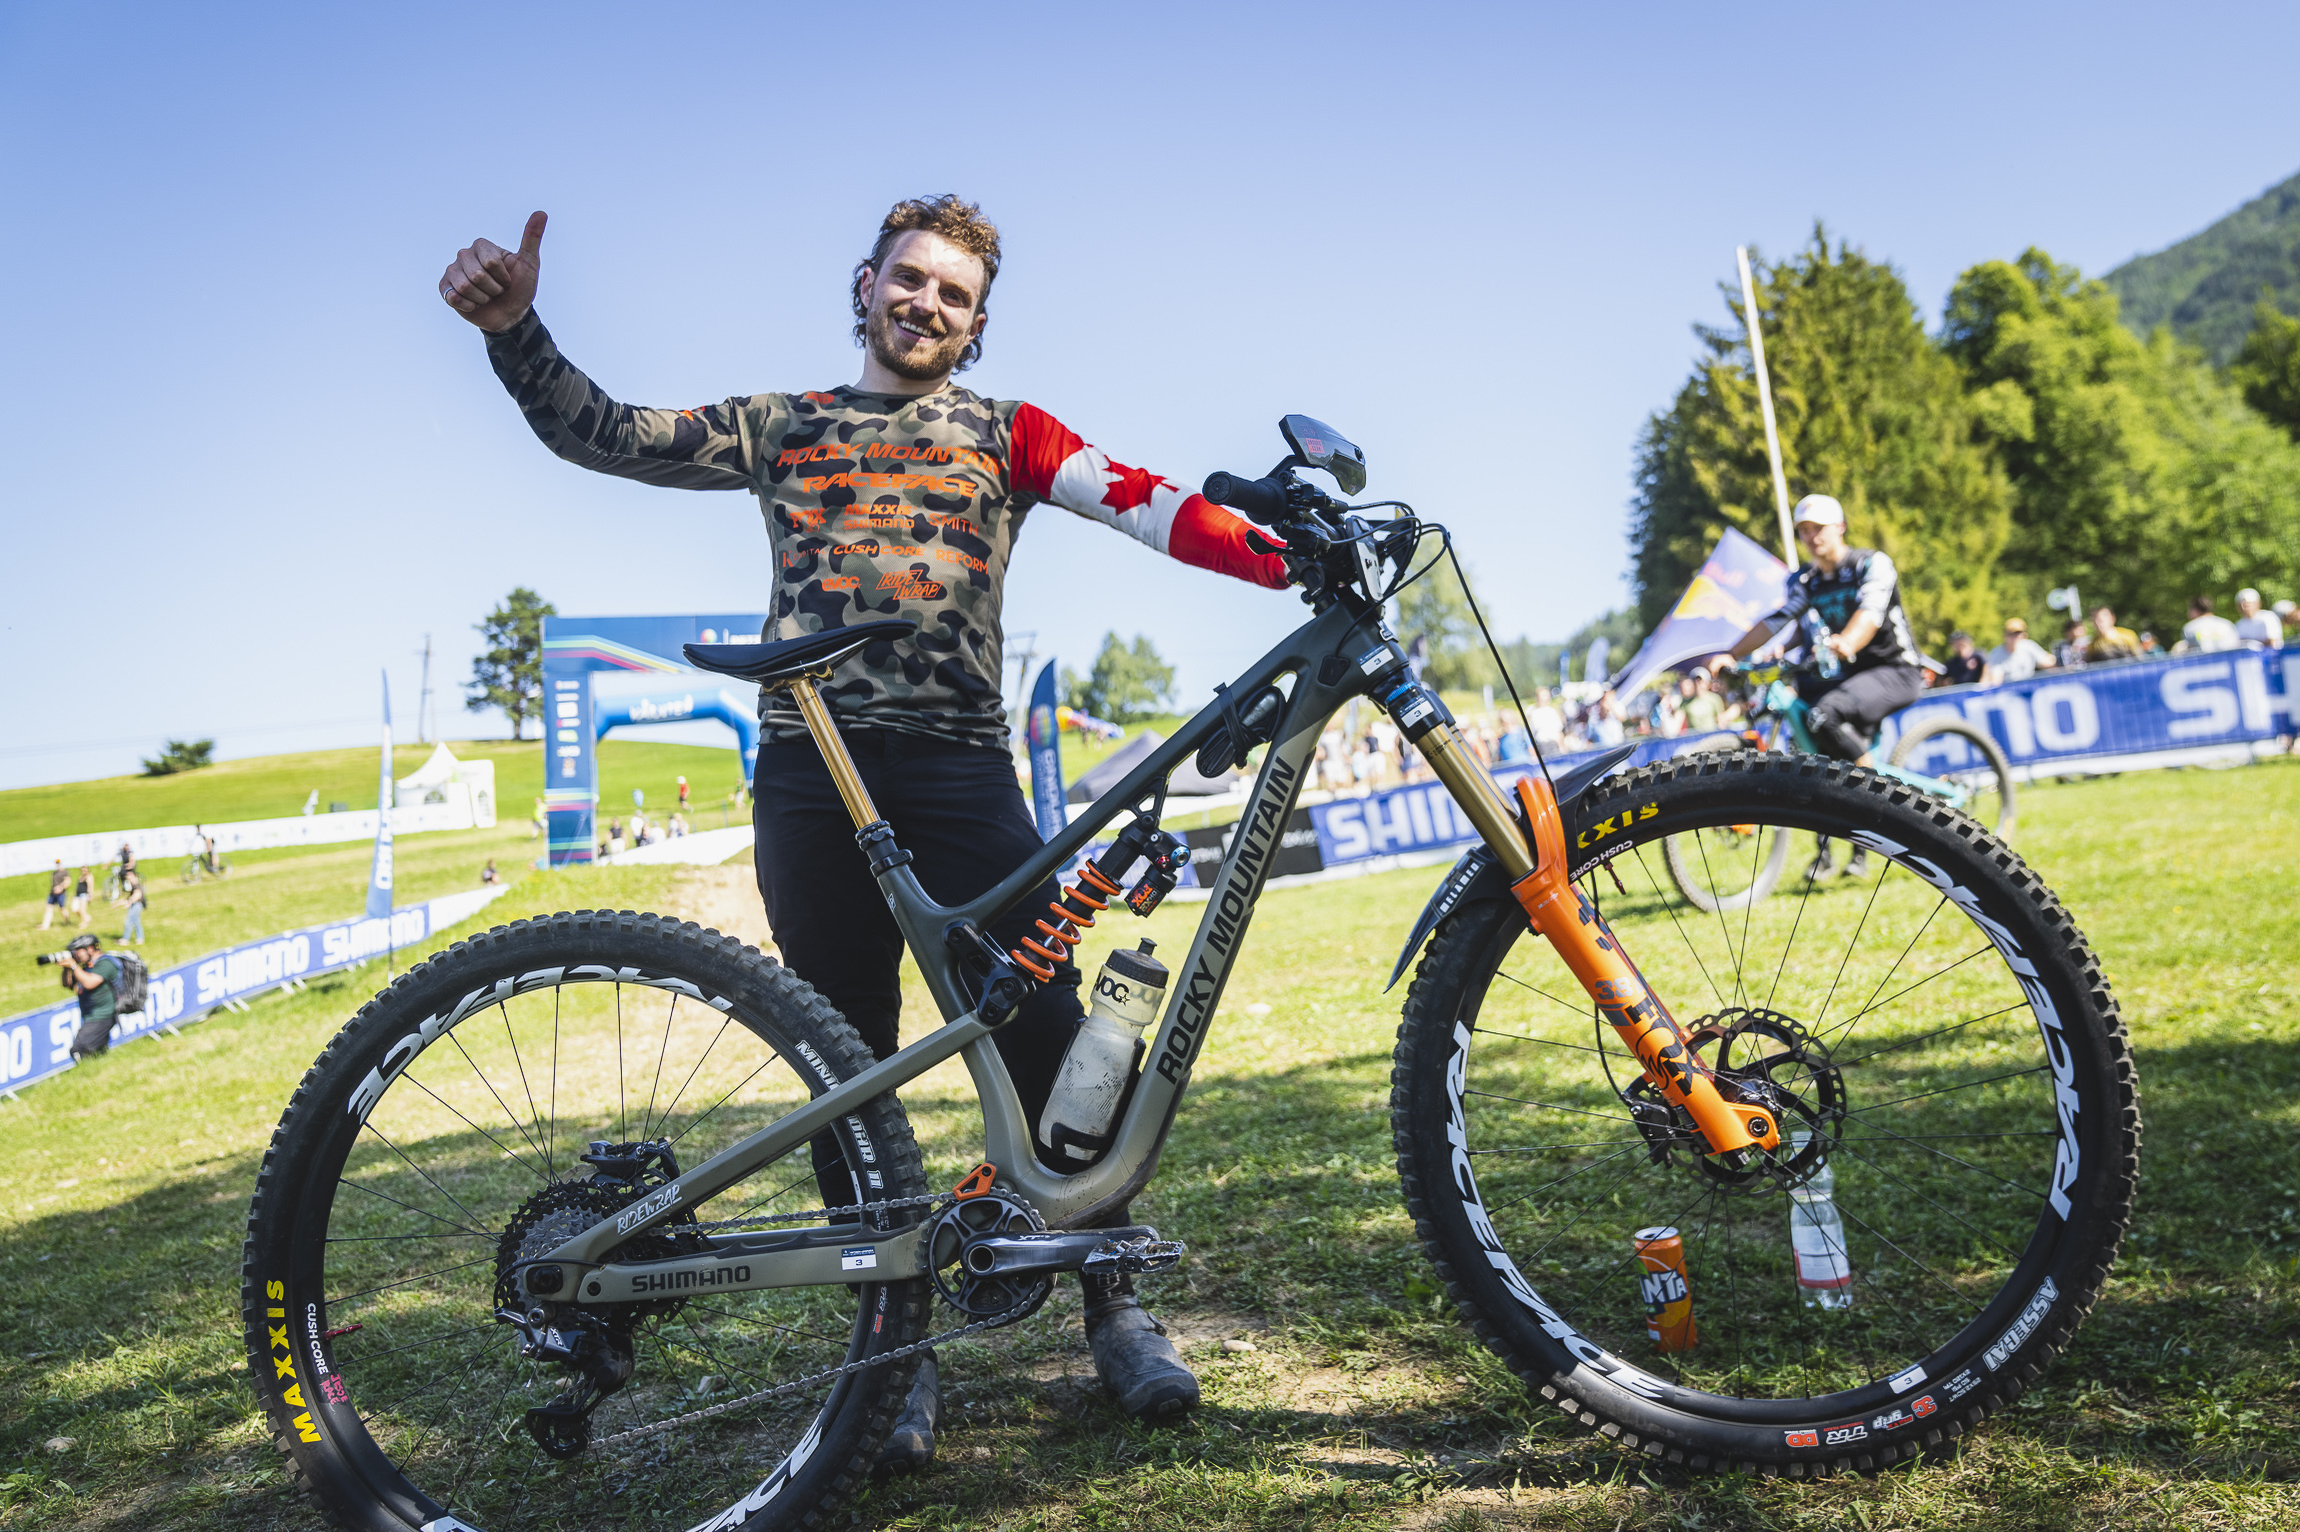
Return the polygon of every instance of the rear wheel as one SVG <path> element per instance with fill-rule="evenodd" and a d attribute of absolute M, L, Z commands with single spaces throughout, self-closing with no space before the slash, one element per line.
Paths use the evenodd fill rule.
<path fill-rule="evenodd" d="M 250 1210 L 243 1295 L 249 1362 L 276 1438 L 302 1481 L 350 1526 L 400 1532 L 429 1527 L 767 1528 L 815 1524 L 858 1487 L 901 1402 L 917 1360 L 895 1354 L 924 1334 L 926 1279 L 761 1292 L 695 1292 L 639 1305 L 558 1305 L 552 1322 L 629 1370 L 577 1426 L 548 1411 L 591 1399 L 573 1365 L 524 1359 L 519 1333 L 500 1320 L 512 1263 L 549 1249 L 869 1064 L 869 1050 L 815 992 L 771 960 L 716 933 L 646 915 L 580 912 L 502 927 L 454 946 L 407 973 L 356 1015 L 308 1073 L 277 1129 Z M 612 1259 L 656 1259 L 704 1246 L 694 1223 L 815 1210 L 832 1182 L 840 1206 L 924 1196 L 920 1158 L 898 1102 L 885 1095 L 844 1121 L 837 1160 L 819 1174 L 805 1145 L 696 1209 L 629 1242 Z M 582 1160 L 595 1141 L 668 1148 L 643 1169 Z M 907 1208 L 861 1215 L 888 1227 L 924 1216 Z"/>
<path fill-rule="evenodd" d="M 1393 1078 L 1393 1126 L 1409 1207 L 1426 1249 L 1477 1332 L 1543 1396 L 1641 1452 L 1685 1466 L 1798 1474 L 1879 1466 L 1943 1443 L 2016 1398 L 2066 1340 L 2099 1292 L 2130 1211 L 2139 1119 L 2129 1049 L 2099 969 L 2067 914 L 2016 857 L 1967 818 L 1900 782 L 1815 757 L 1686 758 L 1599 784 L 1575 806 L 1576 883 L 1717 1072 L 1774 1092 L 1788 1142 L 1764 1166 L 1739 1170 L 1699 1154 L 1690 1122 L 1643 1084 L 1640 1067 L 1513 901 L 1469 903 L 1440 927 L 1408 996 Z M 1672 885 L 1661 844 L 1724 824 L 1849 841 L 1869 853 L 1870 876 L 1823 885 L 1802 877 L 1734 913 L 1700 908 Z M 1649 1300 L 1690 1299 L 1690 1346 L 1664 1350 L 1649 1327 Z M 1647 1271 L 1632 1239 L 1674 1229 L 1682 1247 L 1681 1280 Z"/>
<path fill-rule="evenodd" d="M 1956 718 L 1936 717 L 1919 721 L 1897 739 L 1890 757 L 1890 763 L 1952 783 L 1966 795 L 1960 807 L 2002 841 L 2011 841 L 2017 824 L 2015 784 L 2009 762 L 1998 742 L 1984 730 Z"/>

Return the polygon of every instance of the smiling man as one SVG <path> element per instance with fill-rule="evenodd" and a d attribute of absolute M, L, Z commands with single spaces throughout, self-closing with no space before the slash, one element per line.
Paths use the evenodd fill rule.
<path fill-rule="evenodd" d="M 759 499 L 770 540 L 773 636 L 786 638 L 899 616 L 919 623 L 910 639 L 870 644 L 821 688 L 861 773 L 930 897 L 954 905 L 986 891 L 1041 847 L 1007 752 L 1002 698 L 1001 588 L 1026 514 L 1042 501 L 1116 529 L 1177 560 L 1273 589 L 1285 586 L 1283 561 L 1248 547 L 1246 522 L 1153 474 L 1113 461 L 1033 405 L 982 398 L 951 380 L 979 357 L 1000 256 L 999 234 L 975 206 L 948 195 L 896 203 L 853 275 L 850 299 L 864 362 L 857 383 L 825 390 L 750 395 L 690 410 L 645 409 L 616 402 L 564 358 L 533 309 L 546 215 L 534 213 L 515 252 L 481 239 L 457 254 L 438 284 L 443 300 L 486 333 L 490 361 L 538 436 L 556 454 L 582 467 L 675 488 L 752 491 Z M 763 706 L 755 801 L 757 881 L 783 961 L 841 1011 L 881 1059 L 896 1052 L 901 940 L 829 776 L 792 703 L 778 695 Z M 1199 1401 L 1198 1385 L 1123 1277 L 1086 1279 L 1086 1329 L 1100 1378 L 1123 1409 L 1140 1419 L 1180 1413 Z M 1066 962 L 996 1039 L 1031 1121 L 1037 1121 L 1081 1012 L 1076 965 Z M 892 1467 L 930 1462 L 940 1394 L 930 1356 L 881 1458 Z M 1011 949 L 1056 890 L 1050 882 L 990 933 Z M 817 1150 L 832 1205 L 860 1199 L 826 1178 L 837 1158 Z"/>

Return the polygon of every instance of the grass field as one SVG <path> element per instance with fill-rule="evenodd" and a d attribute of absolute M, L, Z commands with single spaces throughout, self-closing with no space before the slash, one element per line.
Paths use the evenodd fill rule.
<path fill-rule="evenodd" d="M 1098 1394 L 1068 1286 L 1026 1327 L 949 1348 L 942 1459 L 922 1478 L 877 1483 L 859 1509 L 860 1525 L 909 1528 L 1207 1527 L 1904 1528 L 2284 1527 L 2300 1514 L 2300 1160 L 2300 1014 L 2292 994 L 2300 915 L 2284 873 L 2300 859 L 2299 767 L 2279 762 L 2239 771 L 2164 773 L 2037 789 L 2023 796 L 2022 851 L 2060 892 L 2101 955 L 2134 1035 L 2147 1131 L 2136 1223 L 2101 1305 L 2042 1385 L 1941 1463 L 1803 1485 L 1651 1470 L 1541 1408 L 1468 1336 L 1433 1290 L 1397 1196 L 1386 1102 L 1398 996 L 1380 993 L 1400 937 L 1437 874 L 1427 869 L 1268 894 L 1155 1184 L 1135 1210 L 1193 1246 L 1182 1272 L 1150 1292 L 1206 1384 L 1207 1406 L 1179 1428 L 1130 1427 Z M 235 1316 L 240 1221 L 264 1142 L 296 1078 L 372 981 L 372 969 L 121 1051 L 1 1106 L 20 1168 L 0 1202 L 8 1302 L 0 1321 L 0 1526 L 316 1528 L 317 1514 L 291 1500 L 255 1419 Z M 579 903 L 725 915 L 741 905 L 740 872 L 606 869 L 520 882 L 489 918 Z M 936 1179 L 951 1180 L 975 1156 L 963 1070 L 947 1064 L 904 1094 Z M 1184 942 L 1198 911 L 1178 906 L 1102 937 Z M 293 904 L 287 873 L 243 896 Z M 912 986 L 905 1037 L 923 1030 L 928 1008 Z M 442 847 L 442 880 L 475 848 Z"/>

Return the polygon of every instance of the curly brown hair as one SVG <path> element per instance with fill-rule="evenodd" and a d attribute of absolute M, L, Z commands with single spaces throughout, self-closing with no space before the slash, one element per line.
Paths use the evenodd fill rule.
<path fill-rule="evenodd" d="M 849 295 L 856 322 L 852 331 L 858 346 L 865 342 L 867 315 L 862 289 L 866 274 L 876 275 L 896 240 L 904 233 L 918 231 L 936 233 L 982 261 L 985 273 L 982 290 L 976 297 L 976 312 L 983 313 L 1000 265 L 1000 238 L 996 226 L 983 217 L 977 204 L 962 200 L 954 192 L 932 197 L 905 199 L 895 204 L 883 221 L 872 251 L 855 266 Z M 967 344 L 953 371 L 963 371 L 980 358 L 981 344 L 978 337 Z"/>

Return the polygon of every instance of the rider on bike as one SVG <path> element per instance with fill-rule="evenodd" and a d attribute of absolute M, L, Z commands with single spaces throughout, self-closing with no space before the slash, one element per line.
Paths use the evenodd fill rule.
<path fill-rule="evenodd" d="M 1814 649 L 1818 665 L 1798 671 L 1794 684 L 1808 707 L 1806 726 L 1823 753 L 1863 766 L 1874 765 L 1870 744 L 1885 718 L 1916 701 L 1923 687 L 1919 654 L 1899 592 L 1897 567 L 1886 552 L 1848 546 L 1843 506 L 1832 496 L 1811 493 L 1798 502 L 1793 513 L 1795 535 L 1813 557 L 1791 577 L 1783 605 L 1748 630 L 1714 665 L 1731 667 L 1811 612 L 1826 631 Z M 1849 871 L 1859 871 L 1866 854 L 1856 846 Z"/>
<path fill-rule="evenodd" d="M 950 905 L 981 895 L 1042 847 L 1009 759 L 1002 701 L 1001 583 L 1027 511 L 1044 501 L 1120 530 L 1179 560 L 1274 589 L 1287 584 L 1281 558 L 1249 548 L 1246 522 L 1151 473 L 1115 462 L 1030 404 L 986 399 L 951 382 L 978 354 L 1001 251 L 996 230 L 973 205 L 948 195 L 896 204 L 852 277 L 851 303 L 864 360 L 858 383 L 826 390 L 740 397 L 690 410 L 645 409 L 616 402 L 565 359 L 533 310 L 545 214 L 532 215 L 516 252 L 482 239 L 460 252 L 439 282 L 443 300 L 488 335 L 488 358 L 537 434 L 555 453 L 583 467 L 669 487 L 751 491 L 759 497 L 774 555 L 773 637 L 789 638 L 900 615 L 918 620 L 914 636 L 868 646 L 821 689 L 871 794 L 914 858 L 912 867 L 930 897 Z M 789 697 L 766 700 L 755 784 L 758 884 L 782 959 L 838 1009 L 880 1059 L 896 1052 L 901 939 L 822 759 Z M 1100 1379 L 1135 1418 L 1176 1414 L 1197 1404 L 1200 1388 L 1123 1276 L 1084 1278 L 1087 1333 Z M 996 1040 L 1031 1121 L 1038 1120 L 1081 1011 L 1078 968 L 1067 960 Z M 915 1468 L 931 1460 L 940 1390 L 930 1354 L 880 1461 Z M 1051 882 L 990 931 L 1002 949 L 1015 946 L 1057 889 Z M 825 1175 L 824 1194 L 833 1206 L 857 1200 Z M 1131 1223 L 1121 1207 L 1098 1226 Z M 818 1149 L 817 1166 L 844 1167 Z"/>

